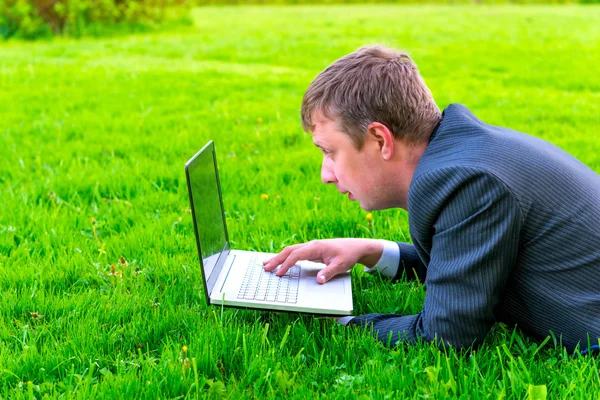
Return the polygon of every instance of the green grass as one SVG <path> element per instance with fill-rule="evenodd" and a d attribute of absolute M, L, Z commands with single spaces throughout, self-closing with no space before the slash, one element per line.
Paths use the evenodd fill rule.
<path fill-rule="evenodd" d="M 600 7 L 433 6 L 236 7 L 203 8 L 194 10 L 195 27 L 166 33 L 79 41 L 64 39 L 34 43 L 11 41 L 0 45 L 0 397 L 127 398 L 225 397 L 420 398 L 600 398 L 600 359 L 568 356 L 552 338 L 541 345 L 504 326 L 497 326 L 477 353 L 442 352 L 428 344 L 387 349 L 373 340 L 368 332 L 340 327 L 330 321 L 303 315 L 207 307 L 204 300 L 182 164 L 211 138 L 216 142 L 229 229 L 234 248 L 268 251 L 315 238 L 368 237 L 409 240 L 406 212 L 398 210 L 376 212 L 370 225 L 362 209 L 319 181 L 320 154 L 300 128 L 299 105 L 306 86 L 323 67 L 364 44 L 383 43 L 410 51 L 442 109 L 450 102 L 464 103 L 488 123 L 511 127 L 550 140 L 600 172 L 600 74 Z M 354 300 L 356 312 L 419 312 L 425 292 L 416 283 L 391 283 L 354 272 Z M 110 275 L 112 264 L 121 276 Z M 118 263 L 122 255 L 129 265 Z"/>

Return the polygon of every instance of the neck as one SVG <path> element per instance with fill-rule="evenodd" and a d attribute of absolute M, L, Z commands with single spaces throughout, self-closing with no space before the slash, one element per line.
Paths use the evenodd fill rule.
<path fill-rule="evenodd" d="M 396 147 L 398 151 L 397 155 L 394 159 L 390 166 L 391 187 L 395 188 L 395 198 L 399 199 L 397 206 L 408 211 L 408 193 L 414 173 L 421 158 L 427 147 L 428 143 L 408 144 L 399 142 Z"/>

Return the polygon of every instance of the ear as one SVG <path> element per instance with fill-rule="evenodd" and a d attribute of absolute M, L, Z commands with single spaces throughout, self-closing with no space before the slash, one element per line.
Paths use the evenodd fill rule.
<path fill-rule="evenodd" d="M 376 145 L 378 150 L 381 154 L 382 158 L 387 161 L 391 159 L 394 153 L 394 137 L 392 133 L 387 126 L 378 122 L 373 122 L 367 126 L 367 136 L 369 141 Z"/>

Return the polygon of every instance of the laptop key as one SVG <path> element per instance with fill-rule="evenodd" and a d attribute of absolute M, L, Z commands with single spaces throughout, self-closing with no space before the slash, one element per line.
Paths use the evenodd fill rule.
<path fill-rule="evenodd" d="M 266 296 L 266 293 L 262 292 L 257 292 L 255 296 L 255 300 L 265 300 Z"/>
<path fill-rule="evenodd" d="M 277 296 L 277 300 L 275 301 L 280 302 L 286 302 L 286 296 L 283 294 Z"/>
<path fill-rule="evenodd" d="M 272 272 L 264 272 L 262 263 L 256 260 L 253 260 L 249 263 L 238 294 L 239 299 L 266 301 L 285 303 L 297 303 L 297 294 L 299 283 L 300 267 L 296 265 L 291 268 L 281 277 Z"/>

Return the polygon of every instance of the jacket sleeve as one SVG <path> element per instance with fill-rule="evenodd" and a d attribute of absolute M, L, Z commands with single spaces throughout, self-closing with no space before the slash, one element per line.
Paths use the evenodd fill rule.
<path fill-rule="evenodd" d="M 504 287 L 517 258 L 522 217 L 519 205 L 513 194 L 499 179 L 487 173 L 464 168 L 450 171 L 436 170 L 420 177 L 415 184 L 411 197 L 416 200 L 408 205 L 414 208 L 411 212 L 428 216 L 431 233 L 429 260 L 425 282 L 426 294 L 423 309 L 419 314 L 406 316 L 377 314 L 358 316 L 351 321 L 352 325 L 372 325 L 379 340 L 392 345 L 401 340 L 414 342 L 421 338 L 426 341 L 437 339 L 456 347 L 466 347 L 480 344 L 495 322 L 494 308 L 499 302 Z"/>
<path fill-rule="evenodd" d="M 404 276 L 408 280 L 418 280 L 424 283 L 426 276 L 426 267 L 418 255 L 414 245 L 406 243 L 398 242 L 398 245 L 400 249 L 400 257 L 397 271 L 394 277 L 392 278 L 394 281 L 399 280 Z"/>

